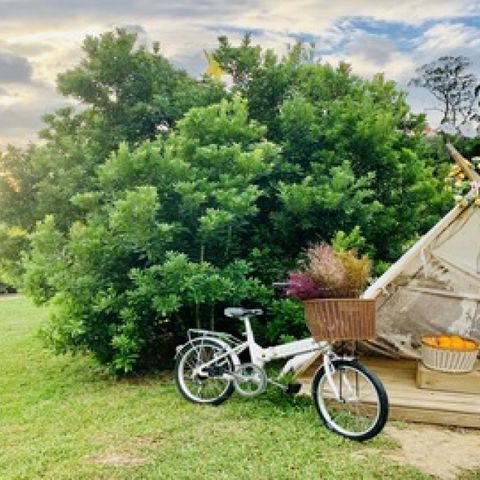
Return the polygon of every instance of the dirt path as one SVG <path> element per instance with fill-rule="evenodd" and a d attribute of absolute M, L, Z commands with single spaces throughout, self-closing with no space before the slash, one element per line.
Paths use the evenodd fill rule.
<path fill-rule="evenodd" d="M 400 426 L 390 425 L 386 428 L 387 433 L 401 444 L 402 450 L 393 452 L 390 457 L 403 464 L 408 463 L 428 474 L 434 475 L 443 480 L 456 479 L 463 470 L 480 470 L 480 431 L 467 429 L 452 429 L 411 423 Z"/>

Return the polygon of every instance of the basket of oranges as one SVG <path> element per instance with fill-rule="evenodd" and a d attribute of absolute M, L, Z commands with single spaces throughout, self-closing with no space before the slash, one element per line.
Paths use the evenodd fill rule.
<path fill-rule="evenodd" d="M 466 373 L 473 370 L 479 351 L 480 344 L 474 340 L 454 335 L 430 335 L 422 337 L 422 360 L 426 367 L 443 372 L 460 373 Z"/>

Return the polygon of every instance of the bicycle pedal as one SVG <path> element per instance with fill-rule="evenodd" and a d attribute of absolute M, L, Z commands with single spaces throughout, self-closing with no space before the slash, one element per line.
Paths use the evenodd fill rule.
<path fill-rule="evenodd" d="M 299 393 L 300 390 L 302 385 L 298 383 L 288 383 L 285 392 L 288 394 L 295 394 Z"/>

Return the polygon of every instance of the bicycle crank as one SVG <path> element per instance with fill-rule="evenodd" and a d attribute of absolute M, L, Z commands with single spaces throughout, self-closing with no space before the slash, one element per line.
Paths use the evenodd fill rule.
<path fill-rule="evenodd" d="M 235 388 L 239 394 L 245 397 L 254 397 L 259 395 L 265 391 L 267 383 L 267 377 L 265 372 L 263 369 L 252 363 L 245 363 L 238 366 L 233 374 Z"/>

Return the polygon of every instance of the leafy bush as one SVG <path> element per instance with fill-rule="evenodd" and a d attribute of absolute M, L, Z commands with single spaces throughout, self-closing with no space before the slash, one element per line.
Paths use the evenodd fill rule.
<path fill-rule="evenodd" d="M 379 74 L 368 82 L 352 74 L 348 65 L 333 66 L 314 62 L 302 45 L 295 45 L 283 59 L 246 41 L 237 49 L 223 39 L 214 55 L 233 76 L 233 87 L 227 94 L 219 83 L 195 80 L 172 66 L 154 49 L 136 48 L 133 35 L 118 31 L 85 41 L 85 59 L 75 68 L 59 77 L 60 90 L 81 100 L 86 108 L 78 114 L 67 108 L 45 118 L 47 127 L 41 134 L 46 144 L 23 151 L 12 149 L 0 157 L 0 169 L 10 172 L 15 184 L 0 178 L 0 210 L 7 229 L 18 226 L 27 233 L 4 250 L 10 259 L 23 258 L 25 290 L 39 302 L 54 302 L 54 317 L 45 335 L 59 351 L 88 350 L 114 371 L 123 372 L 172 359 L 174 344 L 183 339 L 188 326 L 214 327 L 225 304 L 262 304 L 268 312 L 267 318 L 256 319 L 260 339 L 273 341 L 306 335 L 301 306 L 290 300 L 273 300 L 268 284 L 293 270 L 303 249 L 311 242 L 331 242 L 337 250 L 357 249 L 374 259 L 377 273 L 398 257 L 414 238 L 428 229 L 449 206 L 437 180 L 443 163 L 437 161 L 438 145 L 430 145 L 423 135 L 424 117 L 411 114 L 402 92 Z M 315 275 L 325 288 L 340 287 L 344 280 L 359 288 L 365 264 L 331 257 L 319 259 Z M 229 322 L 219 326 L 234 331 L 238 326 Z"/>
<path fill-rule="evenodd" d="M 7 291 L 12 289 L 11 285 L 18 285 L 21 278 L 22 272 L 18 262 L 15 261 L 15 257 L 18 257 L 18 253 L 28 246 L 28 232 L 24 229 L 17 226 L 10 226 L 0 222 L 0 285 L 3 285 L 1 291 Z"/>
<path fill-rule="evenodd" d="M 85 220 L 74 223 L 65 236 L 56 229 L 53 216 L 48 216 L 30 237 L 31 249 L 24 261 L 26 291 L 39 303 L 52 299 L 58 308 L 45 335 L 60 351 L 84 349 L 91 351 L 114 371 L 125 372 L 153 363 L 166 362 L 172 358 L 174 345 L 189 327 L 214 328 L 216 318 L 223 305 L 265 301 L 269 294 L 258 279 L 253 278 L 251 265 L 242 258 L 242 238 L 249 220 L 258 211 L 257 202 L 262 193 L 259 182 L 273 167 L 278 157 L 274 146 L 261 140 L 264 129 L 247 119 L 245 103 L 237 98 L 205 109 L 194 109 L 180 122 L 178 134 L 145 144 L 132 152 L 125 144 L 98 170 L 98 180 L 102 188 L 94 195 L 90 192 L 75 196 L 75 202 L 86 210 Z M 223 139 L 221 145 L 211 144 L 217 138 Z M 132 176 L 130 166 L 134 163 L 136 174 Z M 142 185 L 148 179 L 151 185 Z"/>
<path fill-rule="evenodd" d="M 265 340 L 271 343 L 287 342 L 293 340 L 308 337 L 309 333 L 305 322 L 303 305 L 299 302 L 288 298 L 283 298 L 272 302 L 268 312 L 270 319 L 266 327 L 265 336 Z"/>

